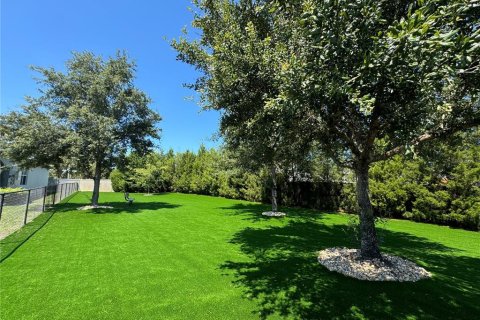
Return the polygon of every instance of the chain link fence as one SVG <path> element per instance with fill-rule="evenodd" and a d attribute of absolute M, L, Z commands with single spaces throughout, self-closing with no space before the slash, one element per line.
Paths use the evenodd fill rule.
<path fill-rule="evenodd" d="M 0 193 L 0 239 L 4 238 L 23 227 L 26 224 L 33 220 L 48 208 L 60 202 L 74 193 L 78 191 L 78 183 L 65 183 L 38 188 L 7 193 Z"/>

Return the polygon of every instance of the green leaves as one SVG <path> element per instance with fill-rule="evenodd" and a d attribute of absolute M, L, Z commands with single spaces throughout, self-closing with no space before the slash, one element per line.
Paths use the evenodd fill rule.
<path fill-rule="evenodd" d="M 370 94 L 367 94 L 362 96 L 361 97 L 359 92 L 355 92 L 350 99 L 350 101 L 354 104 L 359 106 L 359 109 L 361 113 L 362 113 L 366 116 L 370 116 L 375 105 L 375 98 L 370 96 Z"/>
<path fill-rule="evenodd" d="M 479 31 L 479 1 L 455 0 L 396 1 L 350 0 L 323 1 L 319 0 L 281 1 L 264 2 L 238 1 L 207 1 L 198 3 L 203 16 L 197 16 L 193 25 L 201 30 L 200 46 L 194 41 L 174 46 L 178 51 L 180 59 L 197 67 L 204 73 L 195 86 L 209 107 L 222 111 L 221 132 L 229 145 L 237 149 L 243 157 L 262 163 L 302 160 L 314 141 L 329 155 L 346 166 L 368 166 L 373 162 L 416 148 L 426 141 L 448 136 L 455 132 L 480 124 L 479 95 L 480 72 Z"/>
<path fill-rule="evenodd" d="M 38 79 L 41 95 L 37 98 L 29 98 L 22 112 L 10 114 L 0 117 L 0 131 L 3 137 L 3 150 L 8 158 L 26 167 L 42 166 L 47 167 L 53 166 L 57 167 L 67 162 L 77 167 L 80 173 L 86 177 L 92 177 L 95 166 L 108 170 L 114 161 L 129 148 L 144 153 L 153 145 L 152 139 L 158 138 L 158 130 L 156 126 L 161 117 L 148 108 L 150 101 L 147 95 L 135 87 L 133 82 L 135 70 L 135 63 L 129 61 L 125 53 L 118 52 L 115 57 L 104 59 L 89 52 L 76 52 L 66 64 L 67 69 L 65 73 L 50 68 L 32 67 L 42 76 Z"/>
<path fill-rule="evenodd" d="M 299 120 L 300 116 L 292 117 L 293 111 L 288 114 L 282 113 L 286 107 L 281 85 L 283 79 L 296 71 L 289 68 L 290 60 L 295 60 L 295 54 L 289 51 L 290 44 L 286 41 L 286 35 L 279 33 L 279 27 L 272 17 L 294 10 L 292 4 L 275 2 L 267 3 L 261 2 L 252 4 L 248 1 L 233 2 L 227 1 L 208 1 L 199 3 L 202 14 L 195 17 L 193 26 L 201 29 L 202 36 L 200 40 L 188 41 L 184 39 L 173 41 L 172 46 L 177 50 L 179 59 L 192 65 L 204 73 L 192 87 L 201 95 L 201 103 L 206 107 L 222 111 L 220 130 L 230 148 L 243 150 L 239 155 L 248 158 L 258 166 L 268 165 L 275 161 L 283 161 L 284 153 L 297 154 L 286 150 L 299 144 L 294 122 Z M 310 85 L 305 81 L 304 86 Z"/>
<path fill-rule="evenodd" d="M 480 160 L 479 129 L 473 129 L 465 133 L 457 134 L 446 143 L 431 142 L 416 152 L 416 157 L 404 156 L 396 156 L 391 159 L 374 164 L 370 171 L 370 189 L 373 203 L 378 214 L 383 216 L 398 217 L 404 217 L 417 220 L 450 225 L 478 231 L 480 214 L 477 209 L 480 204 Z"/>

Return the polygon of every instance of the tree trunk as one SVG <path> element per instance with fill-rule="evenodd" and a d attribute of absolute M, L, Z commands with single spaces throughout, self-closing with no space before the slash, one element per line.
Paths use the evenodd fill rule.
<path fill-rule="evenodd" d="M 276 171 L 274 163 L 271 167 L 272 188 L 271 191 L 272 211 L 276 213 L 278 209 L 277 200 L 277 186 Z"/>
<path fill-rule="evenodd" d="M 98 206 L 99 192 L 100 187 L 101 171 L 101 166 L 100 162 L 96 162 L 95 167 L 94 181 L 94 185 L 92 199 L 92 206 Z"/>
<path fill-rule="evenodd" d="M 360 211 L 360 221 L 361 247 L 360 249 L 362 258 L 367 259 L 381 258 L 375 226 L 375 222 L 372 205 L 371 204 L 369 194 L 369 164 L 362 164 L 357 166 L 356 171 L 356 187 L 357 201 Z"/>
<path fill-rule="evenodd" d="M 60 165 L 56 165 L 55 168 L 54 168 L 57 179 L 57 183 L 60 183 L 61 176 L 62 172 L 61 167 Z"/>

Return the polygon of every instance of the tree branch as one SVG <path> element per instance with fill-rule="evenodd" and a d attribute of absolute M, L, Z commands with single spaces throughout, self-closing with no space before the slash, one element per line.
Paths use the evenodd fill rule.
<path fill-rule="evenodd" d="M 361 154 L 360 150 L 353 139 L 347 135 L 344 131 L 340 130 L 336 125 L 331 126 L 331 127 L 336 133 L 340 135 L 340 138 L 343 138 L 344 141 L 354 155 L 358 156 Z"/>
<path fill-rule="evenodd" d="M 480 125 L 480 118 L 474 118 L 469 121 L 446 128 L 438 128 L 429 132 L 424 133 L 413 139 L 407 144 L 415 147 L 429 141 L 433 140 L 447 137 L 459 131 L 460 131 L 475 127 Z M 398 146 L 389 150 L 382 154 L 374 156 L 373 162 L 385 160 L 390 158 L 405 151 L 406 145 Z"/>

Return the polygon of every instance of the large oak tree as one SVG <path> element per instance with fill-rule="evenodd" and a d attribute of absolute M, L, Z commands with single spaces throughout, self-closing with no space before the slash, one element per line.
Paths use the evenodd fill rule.
<path fill-rule="evenodd" d="M 480 9 L 478 1 L 354 1 L 304 1 L 302 8 L 292 9 L 277 3 L 277 13 L 285 19 L 294 39 L 296 31 L 295 47 L 286 75 L 295 75 L 285 82 L 284 95 L 292 97 L 305 107 L 306 114 L 313 114 L 318 120 L 318 141 L 329 151 L 337 151 L 331 155 L 340 160 L 339 153 L 346 161 L 342 164 L 353 169 L 356 174 L 356 193 L 360 213 L 361 253 L 364 258 L 380 257 L 380 253 L 374 223 L 374 216 L 369 195 L 369 170 L 372 163 L 386 159 L 430 140 L 446 137 L 456 132 L 480 124 L 479 84 L 480 38 Z M 302 11 L 296 20 L 284 18 L 296 15 L 295 10 Z"/>
<path fill-rule="evenodd" d="M 0 149 L 3 155 L 23 167 L 59 167 L 72 164 L 83 176 L 94 178 L 92 205 L 98 205 L 100 181 L 102 175 L 112 167 L 117 159 L 129 151 L 134 150 L 144 155 L 153 145 L 153 139 L 159 138 L 159 130 L 156 126 L 161 117 L 149 108 L 150 100 L 148 96 L 134 85 L 135 64 L 129 60 L 125 53 L 120 53 L 105 60 L 89 52 L 73 53 L 73 58 L 66 63 L 66 72 L 57 71 L 52 68 L 33 67 L 42 76 L 37 80 L 41 87 L 39 97 L 27 99 L 28 104 L 19 112 L 14 112 L 0 117 Z"/>
<path fill-rule="evenodd" d="M 356 173 L 357 202 L 359 207 L 362 256 L 367 259 L 381 257 L 375 227 L 375 220 L 369 195 L 369 169 L 371 164 L 412 148 L 426 141 L 448 136 L 455 132 L 480 124 L 479 95 L 480 28 L 479 21 L 479 1 L 463 0 L 446 1 L 438 0 L 383 0 L 279 0 L 201 1 L 196 2 L 200 11 L 196 14 L 193 25 L 202 31 L 201 39 L 192 41 L 183 40 L 175 43 L 180 59 L 196 66 L 203 74 L 193 87 L 201 93 L 207 105 L 222 111 L 222 125 L 233 124 L 239 137 L 268 147 L 269 135 L 251 137 L 243 130 L 268 111 L 278 126 L 294 125 L 304 139 L 314 138 L 329 156 Z M 295 144 L 294 140 L 284 139 L 283 144 Z"/>

